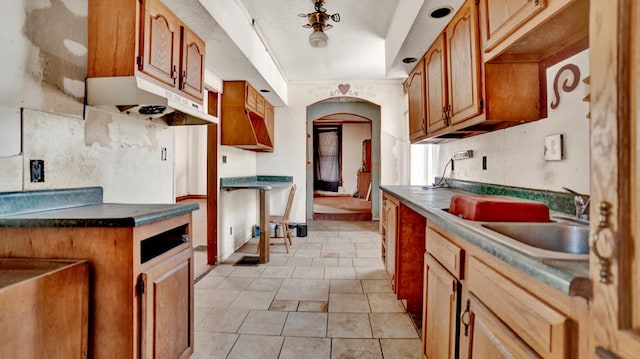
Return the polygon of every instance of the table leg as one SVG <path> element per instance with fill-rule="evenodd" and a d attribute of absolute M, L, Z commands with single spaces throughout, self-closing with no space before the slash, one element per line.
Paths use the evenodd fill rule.
<path fill-rule="evenodd" d="M 269 263 L 270 231 L 269 215 L 268 198 L 268 191 L 264 189 L 259 189 L 260 202 L 259 207 L 260 215 L 260 231 L 259 250 L 260 254 L 259 255 L 260 263 Z"/>

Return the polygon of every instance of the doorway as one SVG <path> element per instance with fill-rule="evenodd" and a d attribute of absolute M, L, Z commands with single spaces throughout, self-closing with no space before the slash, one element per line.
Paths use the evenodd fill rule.
<path fill-rule="evenodd" d="M 309 134 L 307 144 L 307 218 L 318 220 L 370 221 L 379 218 L 379 182 L 380 106 L 361 99 L 351 98 L 336 99 L 334 98 L 313 104 L 307 108 L 307 128 Z M 338 165 L 338 181 L 327 186 L 318 179 L 318 167 L 322 171 L 321 161 L 327 161 L 322 159 L 320 134 L 338 130 L 340 128 L 339 155 L 329 163 Z"/>

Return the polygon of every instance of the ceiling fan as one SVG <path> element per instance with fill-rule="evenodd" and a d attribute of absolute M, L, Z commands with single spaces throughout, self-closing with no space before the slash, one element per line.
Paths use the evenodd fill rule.
<path fill-rule="evenodd" d="M 327 45 L 328 37 L 323 31 L 331 29 L 334 26 L 326 23 L 330 19 L 335 22 L 340 22 L 340 15 L 337 13 L 329 15 L 324 7 L 325 0 L 312 0 L 315 11 L 307 14 L 302 13 L 297 16 L 307 18 L 308 23 L 302 26 L 305 28 L 312 28 L 313 30 L 309 37 L 309 42 L 312 47 L 323 47 Z"/>

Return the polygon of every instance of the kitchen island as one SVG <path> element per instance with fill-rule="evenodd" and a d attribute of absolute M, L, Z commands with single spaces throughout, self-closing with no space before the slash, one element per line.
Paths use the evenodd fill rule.
<path fill-rule="evenodd" d="M 191 212 L 199 208 L 197 204 L 178 205 L 174 204 L 111 204 L 102 202 L 102 189 L 98 187 L 74 189 L 0 193 L 0 257 L 43 259 L 47 258 L 87 260 L 90 267 L 88 358 L 150 358 L 161 352 L 169 357 L 188 357 L 193 351 L 193 253 L 191 237 Z"/>

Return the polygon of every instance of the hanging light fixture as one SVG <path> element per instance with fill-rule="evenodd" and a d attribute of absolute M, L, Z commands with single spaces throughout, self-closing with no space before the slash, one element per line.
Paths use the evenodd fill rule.
<path fill-rule="evenodd" d="M 325 47 L 328 42 L 328 37 L 325 33 L 325 31 L 330 29 L 334 26 L 326 23 L 330 19 L 337 23 L 340 21 L 340 15 L 337 13 L 331 15 L 327 14 L 327 10 L 323 7 L 325 0 L 319 0 L 315 1 L 313 0 L 315 11 L 307 14 L 299 14 L 298 16 L 307 18 L 308 23 L 302 26 L 305 28 L 312 28 L 313 30 L 309 37 L 309 42 L 312 47 Z"/>

